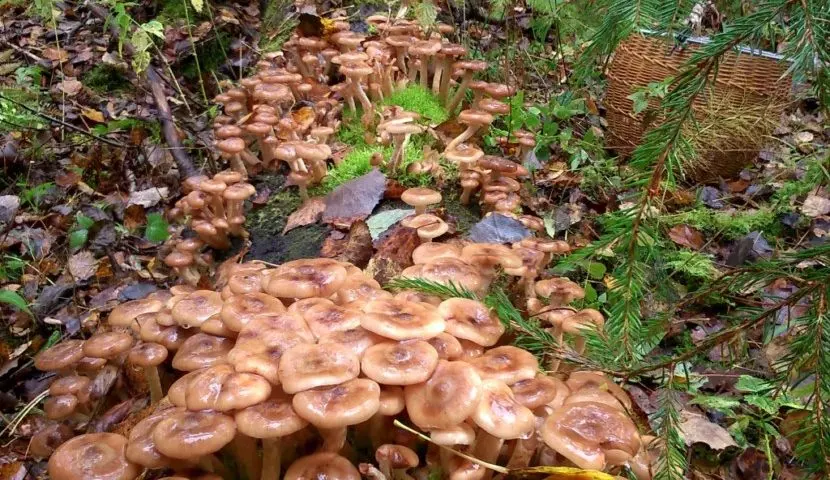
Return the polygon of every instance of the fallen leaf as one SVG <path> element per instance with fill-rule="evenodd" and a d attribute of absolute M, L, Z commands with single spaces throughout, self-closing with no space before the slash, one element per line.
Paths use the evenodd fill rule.
<path fill-rule="evenodd" d="M 70 275 L 77 281 L 83 281 L 89 279 L 94 275 L 97 268 L 97 262 L 91 251 L 85 250 L 72 255 L 68 260 L 67 265 Z"/>
<path fill-rule="evenodd" d="M 326 208 L 326 203 L 322 197 L 312 197 L 301 205 L 299 208 L 289 215 L 285 228 L 283 230 L 283 235 L 297 227 L 313 224 L 318 222 Z"/>
<path fill-rule="evenodd" d="M 330 236 L 325 240 L 321 249 L 320 255 L 329 258 L 334 258 L 338 260 L 351 263 L 361 268 L 365 267 L 372 256 L 374 250 L 372 244 L 372 239 L 366 222 L 358 220 L 353 223 L 348 234 L 345 238 L 340 239 Z M 335 231 L 332 233 L 339 233 Z"/>
<path fill-rule="evenodd" d="M 149 208 L 156 205 L 161 201 L 167 198 L 169 190 L 167 187 L 153 187 L 145 190 L 131 192 L 128 198 L 127 206 L 135 205 L 139 205 L 145 208 Z"/>
<path fill-rule="evenodd" d="M 511 243 L 516 242 L 524 238 L 531 236 L 531 231 L 525 227 L 522 223 L 515 219 L 498 213 L 494 213 L 487 216 L 472 227 L 469 232 L 468 236 L 472 241 L 482 243 Z"/>
<path fill-rule="evenodd" d="M 382 285 L 400 274 L 404 268 L 412 265 L 412 251 L 420 244 L 420 240 L 415 229 L 397 225 L 380 241 L 375 254 L 365 269 L 366 273 L 372 277 Z"/>
<path fill-rule="evenodd" d="M 689 225 L 681 224 L 673 227 L 669 230 L 668 234 L 671 240 L 677 244 L 694 250 L 698 250 L 702 248 L 705 242 L 701 233 Z"/>
<path fill-rule="evenodd" d="M 76 172 L 72 171 L 68 171 L 57 175 L 55 178 L 55 184 L 60 187 L 65 188 L 73 186 L 77 184 L 81 180 L 81 176 Z"/>
<path fill-rule="evenodd" d="M 68 55 L 66 51 L 60 48 L 52 47 L 48 47 L 43 50 L 42 55 L 45 58 L 54 61 L 64 62 L 68 60 Z"/>
<path fill-rule="evenodd" d="M 551 466 L 534 467 L 517 469 L 512 469 L 509 474 L 510 477 L 534 477 L 537 475 L 547 475 L 544 480 L 613 480 L 617 477 L 595 470 L 587 470 L 573 467 Z"/>
<path fill-rule="evenodd" d="M 74 78 L 68 78 L 56 84 L 59 90 L 67 95 L 72 96 L 76 95 L 82 90 L 83 86 L 81 82 Z"/>
<path fill-rule="evenodd" d="M 805 200 L 801 208 L 801 212 L 805 215 L 813 218 L 830 213 L 830 198 L 820 196 L 816 193 L 810 193 Z"/>
<path fill-rule="evenodd" d="M 103 113 L 97 110 L 89 108 L 83 108 L 81 113 L 85 117 L 95 122 L 99 123 L 103 123 L 106 121 Z"/>
<path fill-rule="evenodd" d="M 366 222 L 373 240 L 377 240 L 381 234 L 388 230 L 391 226 L 395 224 L 405 217 L 414 213 L 414 210 L 410 209 L 393 209 L 377 213 L 368 218 Z"/>
<path fill-rule="evenodd" d="M 726 429 L 712 422 L 702 415 L 685 410 L 681 412 L 681 417 L 679 426 L 680 434 L 684 439 L 686 445 L 690 446 L 696 443 L 702 443 L 707 445 L 714 450 L 722 450 L 728 447 L 737 446 L 733 438 Z"/>
<path fill-rule="evenodd" d="M 326 208 L 322 218 L 323 222 L 346 228 L 351 226 L 354 221 L 366 219 L 371 213 L 382 198 L 386 184 L 386 176 L 377 169 L 373 169 L 372 171 L 343 184 L 327 195 L 325 200 Z"/>
<path fill-rule="evenodd" d="M 19 208 L 20 200 L 18 196 L 14 195 L 2 195 L 0 198 L 0 223 L 8 223 L 13 220 Z"/>

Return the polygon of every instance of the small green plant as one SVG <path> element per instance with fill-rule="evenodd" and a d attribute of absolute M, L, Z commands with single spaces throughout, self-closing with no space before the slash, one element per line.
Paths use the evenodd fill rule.
<path fill-rule="evenodd" d="M 13 307 L 30 315 L 33 315 L 25 299 L 16 292 L 9 290 L 2 289 L 4 290 L 0 290 L 0 303 L 11 305 Z"/>
<path fill-rule="evenodd" d="M 29 188 L 26 182 L 18 182 L 17 186 L 21 189 L 20 194 L 21 203 L 36 212 L 40 212 L 41 203 L 44 198 L 55 186 L 55 184 L 51 182 L 42 183 Z"/>
<path fill-rule="evenodd" d="M 627 97 L 633 101 L 633 113 L 638 114 L 648 109 L 651 102 L 663 99 L 668 92 L 670 84 L 670 79 L 666 79 L 659 82 L 650 82 L 647 86 L 636 89 L 636 91 Z"/>
<path fill-rule="evenodd" d="M 71 249 L 76 250 L 80 249 L 87 243 L 89 235 L 89 231 L 93 226 L 95 222 L 93 219 L 80 213 L 76 215 L 75 221 L 69 232 L 69 244 Z"/>
<path fill-rule="evenodd" d="M 123 91 L 130 88 L 130 82 L 124 74 L 118 67 L 107 64 L 98 64 L 91 69 L 82 76 L 82 80 L 85 85 L 93 90 L 102 93 Z"/>
<path fill-rule="evenodd" d="M 8 254 L 3 256 L 0 262 L 0 283 L 13 282 L 19 280 L 27 264 L 25 260 L 17 256 Z"/>

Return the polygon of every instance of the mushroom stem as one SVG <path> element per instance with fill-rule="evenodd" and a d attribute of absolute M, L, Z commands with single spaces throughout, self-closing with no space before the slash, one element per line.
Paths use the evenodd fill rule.
<path fill-rule="evenodd" d="M 414 60 L 410 63 L 412 63 L 411 68 L 409 68 L 408 73 L 408 77 L 409 83 L 415 83 L 418 72 L 418 68 L 416 68 L 417 64 Z"/>
<path fill-rule="evenodd" d="M 461 84 L 459 85 L 458 89 L 447 107 L 447 112 L 452 114 L 462 101 L 467 88 L 469 84 L 472 80 L 473 72 L 469 70 L 464 72 Z"/>
<path fill-rule="evenodd" d="M 347 429 L 346 427 L 328 429 L 318 428 L 318 429 L 324 441 L 321 451 L 332 452 L 337 453 L 344 447 L 346 439 Z"/>
<path fill-rule="evenodd" d="M 157 404 L 164 396 L 157 367 L 153 366 L 144 367 L 145 378 L 147 382 L 151 398 L 151 404 Z"/>
<path fill-rule="evenodd" d="M 259 478 L 260 474 L 260 460 L 257 454 L 257 447 L 255 439 L 241 433 L 237 433 L 229 446 L 233 456 L 241 469 L 245 472 L 246 478 L 253 479 Z"/>
<path fill-rule="evenodd" d="M 440 87 L 443 79 L 442 78 L 443 70 L 445 66 L 445 56 L 441 55 L 438 59 L 436 63 L 432 81 L 432 91 L 435 96 L 439 95 Z"/>
<path fill-rule="evenodd" d="M 515 446 L 508 462 L 507 467 L 512 469 L 525 468 L 529 466 L 532 459 L 538 446 L 538 437 L 534 434 L 525 439 L 519 439 L 515 440 Z"/>
<path fill-rule="evenodd" d="M 229 161 L 231 168 L 246 177 L 247 177 L 247 169 L 239 154 L 234 154 L 230 156 Z"/>
<path fill-rule="evenodd" d="M 405 57 L 404 47 L 395 47 L 397 62 L 398 67 L 399 71 L 406 75 L 407 72 L 407 68 L 406 64 Z"/>
<path fill-rule="evenodd" d="M 354 81 L 360 79 L 352 79 L 353 88 L 363 108 L 364 112 L 369 112 L 372 110 L 372 106 L 371 102 L 363 90 L 361 85 L 359 81 Z"/>
<path fill-rule="evenodd" d="M 442 103 L 446 105 L 449 95 L 449 88 L 452 75 L 452 65 L 450 57 L 446 56 L 443 61 L 443 73 L 440 80 L 440 84 L 439 97 Z"/>
<path fill-rule="evenodd" d="M 303 185 L 298 185 L 300 197 L 304 202 L 309 200 L 308 192 L 306 187 L 303 183 Z"/>
<path fill-rule="evenodd" d="M 479 125 L 474 124 L 468 126 L 466 130 L 464 131 L 450 142 L 446 147 L 445 151 L 454 149 L 458 145 L 468 140 L 473 137 L 480 127 Z"/>
<path fill-rule="evenodd" d="M 556 345 L 561 346 L 563 342 L 563 330 L 561 322 L 557 322 L 553 328 L 553 335 Z M 557 358 L 551 359 L 550 368 L 550 372 L 557 372 L 560 365 L 561 360 Z"/>
<path fill-rule="evenodd" d="M 281 463 L 280 440 L 279 436 L 274 438 L 263 439 L 262 473 L 261 473 L 260 480 L 278 480 L 280 477 Z"/>
<path fill-rule="evenodd" d="M 486 463 L 494 464 L 498 458 L 503 442 L 503 440 L 490 434 L 483 430 L 480 430 L 477 435 L 474 450 L 474 457 Z M 488 469 L 482 478 L 484 479 L 488 479 L 492 476 L 492 471 Z"/>
<path fill-rule="evenodd" d="M 460 199 L 460 203 L 463 205 L 467 205 L 469 204 L 471 195 L 475 189 L 475 187 L 463 187 L 462 195 L 461 195 Z"/>
<path fill-rule="evenodd" d="M 420 65 L 420 80 L 421 86 L 425 89 L 429 89 L 428 77 L 429 57 L 425 55 L 422 55 Z"/>
<path fill-rule="evenodd" d="M 395 149 L 389 162 L 389 171 L 390 175 L 395 175 L 400 159 L 403 155 L 404 136 L 397 135 L 393 137 L 395 144 Z"/>

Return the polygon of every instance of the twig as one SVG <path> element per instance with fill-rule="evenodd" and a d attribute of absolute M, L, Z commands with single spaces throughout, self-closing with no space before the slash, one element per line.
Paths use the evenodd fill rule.
<path fill-rule="evenodd" d="M 115 147 L 126 149 L 132 148 L 130 146 L 96 135 L 84 129 L 66 122 L 60 119 L 56 118 L 32 108 L 25 104 L 17 101 L 2 94 L 0 94 L 0 99 L 7 101 L 23 109 L 44 119 L 94 139 Z"/>
<path fill-rule="evenodd" d="M 146 70 L 146 77 L 151 89 L 158 112 L 163 134 L 166 142 L 170 148 L 171 154 L 178 168 L 180 177 L 185 178 L 195 175 L 197 171 L 188 155 L 179 138 L 174 119 L 164 91 L 161 77 L 151 63 Z M 88 7 L 93 14 L 105 22 L 108 26 L 111 34 L 116 38 L 120 38 L 120 31 L 118 25 L 111 17 L 108 11 L 95 3 L 89 2 Z M 123 49 L 126 54 L 130 55 L 134 54 L 134 48 L 130 43 L 124 42 Z"/>

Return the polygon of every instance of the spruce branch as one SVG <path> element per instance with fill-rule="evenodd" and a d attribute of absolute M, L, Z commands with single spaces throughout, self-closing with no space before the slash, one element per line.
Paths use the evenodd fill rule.
<path fill-rule="evenodd" d="M 687 467 L 685 443 L 680 434 L 680 412 L 681 404 L 674 378 L 674 363 L 667 370 L 668 379 L 659 394 L 657 411 L 653 415 L 652 419 L 657 437 L 656 441 L 661 454 L 656 465 L 654 476 L 654 480 L 684 480 Z"/>

